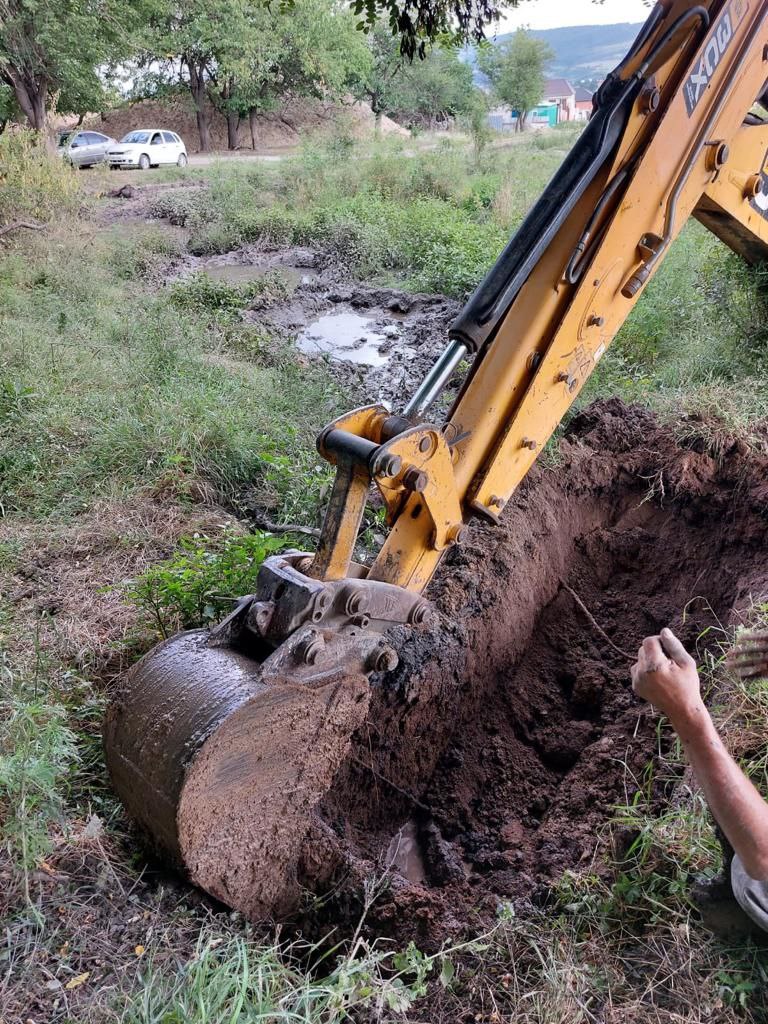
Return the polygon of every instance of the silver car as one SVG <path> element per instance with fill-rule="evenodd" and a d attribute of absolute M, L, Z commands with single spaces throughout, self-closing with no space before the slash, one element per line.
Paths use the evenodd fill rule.
<path fill-rule="evenodd" d="M 58 152 L 75 167 L 88 167 L 104 161 L 109 148 L 115 144 L 114 139 L 98 132 L 86 130 L 67 133 L 62 133 L 59 139 Z"/>

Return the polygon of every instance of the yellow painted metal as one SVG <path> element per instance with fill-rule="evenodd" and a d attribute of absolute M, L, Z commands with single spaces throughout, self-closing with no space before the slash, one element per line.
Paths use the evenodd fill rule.
<path fill-rule="evenodd" d="M 337 472 L 325 516 L 321 535 L 315 555 L 307 571 L 310 576 L 321 579 L 334 580 L 343 579 L 348 573 L 369 492 L 370 478 L 366 468 L 349 460 L 337 460 L 335 452 L 325 449 L 323 437 L 333 429 L 344 430 L 378 443 L 381 439 L 381 427 L 388 414 L 384 406 L 368 406 L 346 413 L 328 425 L 318 439 L 318 447 L 321 455 L 328 461 L 337 465 Z"/>
<path fill-rule="evenodd" d="M 349 460 L 338 461 L 335 480 L 326 511 L 323 527 L 315 554 L 307 571 L 309 576 L 324 580 L 342 580 L 348 575 L 364 511 L 369 495 L 370 477 L 365 467 L 356 464 Z"/>
<path fill-rule="evenodd" d="M 748 262 L 753 264 L 768 261 L 768 126 L 744 124 L 731 143 L 729 159 L 717 177 L 706 189 L 692 213 L 695 217 Z"/>
<path fill-rule="evenodd" d="M 768 79 L 768 0 L 715 0 L 696 6 L 688 0 L 663 0 L 656 10 L 663 16 L 635 55 L 618 72 L 625 81 L 651 61 L 678 18 L 685 16 L 672 48 L 662 47 L 663 57 L 638 99 L 614 153 L 563 222 L 477 360 L 443 431 L 428 425 L 387 442 L 381 437 L 385 418 L 380 408 L 356 411 L 333 424 L 406 457 L 403 471 L 392 478 L 376 481 L 384 496 L 392 528 L 368 576 L 419 592 L 428 584 L 444 551 L 456 537 L 460 519 L 479 512 L 495 520 L 601 358 L 687 219 L 693 214 L 752 263 L 766 257 L 768 246 L 768 127 L 743 122 Z M 336 488 L 336 527 L 327 529 L 313 571 L 336 579 L 351 556 L 359 521 L 360 480 L 351 477 Z M 592 244 L 585 273 L 574 284 L 565 278 L 565 268 L 590 223 Z M 413 444 L 431 431 L 440 441 L 427 458 L 420 458 Z M 409 466 L 427 474 L 417 494 L 402 485 Z M 701 6 L 711 17 L 706 35 L 690 33 Z M 621 173 L 628 175 L 623 194 L 606 191 Z M 355 512 L 339 523 L 342 497 Z M 647 90 L 659 89 L 659 107 L 647 101 Z M 449 451 L 442 433 L 457 439 Z"/>
<path fill-rule="evenodd" d="M 750 204 L 735 201 L 736 182 L 763 168 L 754 161 L 759 148 L 742 123 L 768 78 L 766 15 L 767 2 L 733 0 L 727 5 L 718 0 L 705 5 L 711 13 L 711 26 L 701 45 L 679 52 L 655 72 L 662 99 L 659 115 L 647 115 L 639 100 L 612 164 L 596 181 L 573 210 L 518 295 L 450 416 L 458 437 L 453 473 L 439 485 L 458 494 L 466 513 L 479 506 L 495 515 L 519 484 L 628 315 L 642 290 L 629 297 L 622 293 L 633 276 L 647 264 L 650 280 L 670 244 L 694 210 L 701 217 L 702 196 L 727 210 L 729 217 L 764 237 Z M 369 575 L 419 591 L 427 585 L 442 555 L 429 544 L 429 517 L 412 499 L 395 524 Z M 571 286 L 563 280 L 564 268 L 607 183 L 635 154 L 639 154 L 628 188 L 618 207 L 605 211 L 603 236 L 580 283 Z M 708 83 L 694 109 L 689 114 L 683 85 L 708 61 Z M 667 3 L 667 16 L 638 58 L 649 51 L 672 20 L 693 6 L 689 3 Z M 711 55 L 722 40 L 721 15 L 729 8 L 732 36 L 716 67 Z M 712 163 L 712 142 L 724 142 L 733 148 L 734 157 L 718 170 Z"/>
<path fill-rule="evenodd" d="M 455 486 L 450 486 L 453 476 L 451 451 L 441 431 L 426 424 L 398 435 L 382 447 L 382 451 L 396 455 L 402 459 L 402 468 L 395 477 L 376 480 L 389 511 L 388 522 L 392 525 L 403 513 L 412 517 L 424 514 L 431 522 L 430 549 L 440 552 L 452 545 L 463 522 L 462 508 Z M 408 482 L 410 473 L 422 474 L 423 485 L 412 497 Z"/>

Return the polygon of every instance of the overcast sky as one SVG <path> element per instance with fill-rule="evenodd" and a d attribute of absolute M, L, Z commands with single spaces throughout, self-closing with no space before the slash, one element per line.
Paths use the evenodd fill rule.
<path fill-rule="evenodd" d="M 590 0 L 522 0 L 518 9 L 503 15 L 497 31 L 501 33 L 510 31 L 522 26 L 541 29 L 578 25 L 607 24 L 644 21 L 648 16 L 650 8 L 641 0 L 607 0 L 603 3 L 596 4 Z"/>

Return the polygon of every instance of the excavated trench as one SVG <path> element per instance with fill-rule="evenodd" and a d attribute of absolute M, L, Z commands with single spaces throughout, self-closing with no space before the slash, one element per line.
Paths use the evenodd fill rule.
<path fill-rule="evenodd" d="M 647 412 L 611 401 L 594 406 L 572 423 L 557 470 L 535 468 L 512 502 L 500 528 L 476 527 L 471 542 L 445 562 L 429 593 L 440 612 L 440 625 L 403 640 L 399 670 L 375 683 L 369 714 L 315 819 L 302 856 L 302 883 L 325 899 L 312 902 L 301 924 L 310 931 L 356 918 L 366 880 L 387 873 L 367 921 L 373 930 L 435 942 L 493 916 L 500 900 L 535 897 L 565 869 L 591 863 L 603 825 L 656 752 L 655 718 L 629 688 L 630 659 L 643 637 L 669 624 L 699 656 L 756 601 L 768 594 L 768 463 L 735 444 L 716 462 L 695 439 L 684 447 Z M 573 594 L 580 599 L 615 647 L 592 624 Z M 655 795 L 661 808 L 667 795 L 661 787 Z"/>

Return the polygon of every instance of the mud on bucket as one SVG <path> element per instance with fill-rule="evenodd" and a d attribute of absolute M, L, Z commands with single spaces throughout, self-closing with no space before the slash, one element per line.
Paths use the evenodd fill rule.
<path fill-rule="evenodd" d="M 281 673 L 293 651 L 282 647 L 261 662 L 230 647 L 210 647 L 208 631 L 200 630 L 178 634 L 152 650 L 127 673 L 106 717 L 104 736 L 107 763 L 113 785 L 131 816 L 196 885 L 253 920 L 289 912 L 298 897 L 297 864 L 315 805 L 326 792 L 349 747 L 350 738 L 367 714 L 369 690 L 366 677 L 333 670 Z"/>

